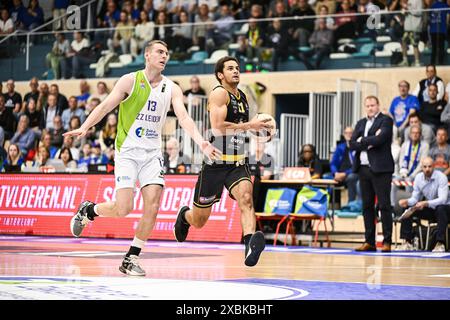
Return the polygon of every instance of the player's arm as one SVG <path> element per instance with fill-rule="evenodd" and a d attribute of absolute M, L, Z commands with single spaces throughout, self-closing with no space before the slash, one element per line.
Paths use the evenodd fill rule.
<path fill-rule="evenodd" d="M 265 128 L 269 129 L 273 127 L 267 123 L 271 119 L 252 119 L 251 121 L 243 123 L 234 123 L 225 121 L 227 113 L 228 92 L 225 89 L 219 88 L 212 91 L 208 100 L 210 114 L 211 126 L 214 130 L 218 130 L 223 134 L 232 130 L 236 132 L 240 132 L 252 129 L 257 130 Z"/>
<path fill-rule="evenodd" d="M 204 139 L 198 130 L 193 120 L 189 115 L 186 110 L 184 103 L 183 94 L 180 87 L 174 83 L 172 90 L 172 100 L 171 100 L 174 111 L 180 125 L 189 135 L 193 139 L 195 143 L 199 145 L 202 151 L 209 157 L 215 157 L 220 156 L 221 152 L 217 149 L 212 146 L 209 142 Z"/>
<path fill-rule="evenodd" d="M 134 80 L 134 75 L 130 73 L 125 75 L 120 78 L 116 84 L 111 92 L 102 103 L 101 103 L 90 113 L 88 117 L 82 125 L 78 129 L 64 133 L 64 136 L 68 135 L 72 136 L 76 136 L 80 138 L 85 136 L 90 128 L 99 122 L 103 117 L 114 109 L 124 98 L 126 94 L 130 94 L 133 86 Z"/>

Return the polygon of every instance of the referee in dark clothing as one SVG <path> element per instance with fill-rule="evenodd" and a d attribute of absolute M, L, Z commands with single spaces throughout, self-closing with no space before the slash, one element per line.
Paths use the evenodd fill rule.
<path fill-rule="evenodd" d="M 376 251 L 376 226 L 375 195 L 378 200 L 378 207 L 381 212 L 381 218 L 384 238 L 382 252 L 390 252 L 392 240 L 392 211 L 390 201 L 390 195 L 392 175 L 394 171 L 394 163 L 391 151 L 391 146 L 393 130 L 393 120 L 389 117 L 380 112 L 379 99 L 374 96 L 367 96 L 364 101 L 367 117 L 360 120 L 357 123 L 350 142 L 350 150 L 356 150 L 355 159 L 353 166 L 353 171 L 359 175 L 363 206 L 363 213 L 365 229 L 365 243 L 355 251 Z"/>

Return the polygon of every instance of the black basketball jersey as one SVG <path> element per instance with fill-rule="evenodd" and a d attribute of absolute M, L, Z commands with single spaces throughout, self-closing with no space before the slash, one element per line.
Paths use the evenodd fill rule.
<path fill-rule="evenodd" d="M 223 154 L 222 159 L 223 162 L 236 162 L 241 161 L 245 158 L 246 136 L 246 132 L 241 132 L 230 135 L 218 136 L 211 136 L 210 141 L 215 147 L 222 151 Z M 249 121 L 249 107 L 246 96 L 239 88 L 238 90 L 239 96 L 236 96 L 232 93 L 228 91 L 227 114 L 225 120 L 226 122 L 239 123 L 244 123 Z M 224 87 L 222 86 L 218 86 L 213 89 L 214 90 L 219 87 Z"/>

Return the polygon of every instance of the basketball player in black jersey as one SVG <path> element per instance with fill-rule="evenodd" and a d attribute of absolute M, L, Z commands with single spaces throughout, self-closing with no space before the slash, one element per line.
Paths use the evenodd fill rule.
<path fill-rule="evenodd" d="M 205 225 L 210 215 L 212 205 L 220 200 L 224 185 L 228 190 L 231 197 L 237 201 L 241 212 L 241 223 L 243 230 L 245 249 L 245 265 L 254 266 L 258 261 L 259 257 L 265 246 L 265 240 L 262 231 L 255 232 L 256 224 L 253 202 L 253 188 L 246 159 L 245 146 L 246 130 L 271 129 L 268 120 L 253 119 L 249 122 L 249 108 L 245 94 L 237 88 L 240 80 L 240 72 L 238 59 L 228 56 L 220 59 L 215 65 L 215 75 L 220 85 L 214 88 L 209 97 L 208 108 L 211 127 L 211 143 L 222 152 L 221 158 L 204 162 L 196 184 L 193 210 L 186 206 L 179 209 L 174 229 L 175 238 L 179 242 L 185 241 L 190 226 L 201 228 Z"/>

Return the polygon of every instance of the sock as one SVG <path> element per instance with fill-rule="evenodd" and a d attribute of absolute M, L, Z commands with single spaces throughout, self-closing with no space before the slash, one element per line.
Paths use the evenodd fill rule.
<path fill-rule="evenodd" d="M 249 246 L 250 239 L 252 236 L 252 234 L 248 234 L 243 237 L 245 246 L 245 255 L 247 255 L 247 253 Z"/>
<path fill-rule="evenodd" d="M 129 257 L 130 255 L 134 255 L 138 256 L 145 245 L 145 241 L 139 239 L 135 236 L 128 252 L 125 257 Z"/>
<path fill-rule="evenodd" d="M 86 210 L 87 210 L 87 216 L 89 220 L 93 221 L 95 217 L 99 216 L 96 211 L 96 208 L 94 208 L 98 205 L 91 205 L 89 206 L 88 206 Z"/>

